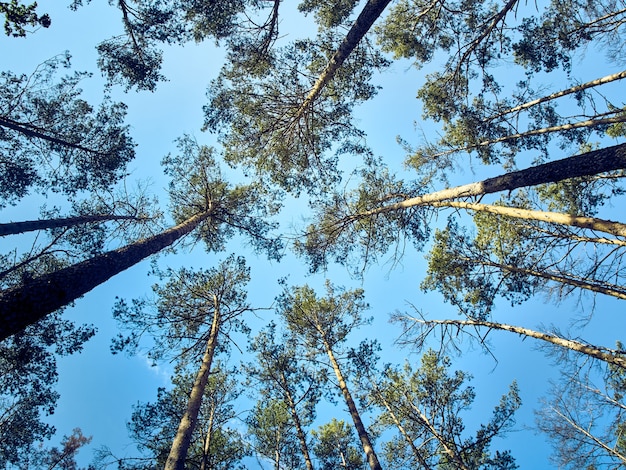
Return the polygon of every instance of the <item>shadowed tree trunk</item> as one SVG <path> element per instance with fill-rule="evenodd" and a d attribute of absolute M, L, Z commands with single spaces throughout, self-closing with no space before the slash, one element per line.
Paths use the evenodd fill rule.
<path fill-rule="evenodd" d="M 76 264 L 36 278 L 26 280 L 20 285 L 0 292 L 0 341 L 22 330 L 27 326 L 36 322 L 49 314 L 70 303 L 109 279 L 150 256 L 159 252 L 192 231 L 205 220 L 211 216 L 212 209 L 195 215 L 182 223 L 149 238 L 135 242 L 119 249 L 108 252 Z"/>
<path fill-rule="evenodd" d="M 96 222 L 100 222 L 124 220 L 143 221 L 148 220 L 148 218 L 128 215 L 119 215 L 107 214 L 97 215 L 88 215 L 50 219 L 25 221 L 18 222 L 0 223 L 0 236 L 5 236 L 24 233 L 32 231 L 43 230 L 62 227 L 69 227 Z"/>

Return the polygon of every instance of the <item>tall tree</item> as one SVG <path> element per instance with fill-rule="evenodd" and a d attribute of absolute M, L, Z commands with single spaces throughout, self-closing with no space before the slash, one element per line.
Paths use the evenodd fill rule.
<path fill-rule="evenodd" d="M 330 422 L 321 425 L 317 430 L 313 430 L 312 433 L 314 440 L 314 451 L 317 458 L 321 464 L 321 469 L 326 470 L 330 470 L 338 468 L 346 470 L 356 470 L 363 469 L 366 465 L 359 449 L 359 442 L 350 426 L 342 420 L 338 420 L 334 417 Z"/>
<path fill-rule="evenodd" d="M 122 248 L 98 255 L 79 263 L 25 281 L 20 285 L 0 292 L 0 315 L 3 325 L 0 329 L 0 338 L 5 338 L 52 312 L 68 304 L 120 272 L 171 245 L 196 229 L 196 240 L 203 240 L 209 250 L 221 250 L 229 237 L 238 232 L 250 236 L 253 246 L 266 251 L 270 257 L 277 258 L 280 254 L 280 241 L 269 237 L 268 233 L 272 226 L 264 217 L 272 214 L 278 207 L 259 183 L 231 187 L 224 181 L 211 150 L 187 138 L 180 141 L 181 154 L 177 156 L 168 155 L 164 161 L 166 173 L 172 177 L 169 191 L 173 209 L 173 216 L 178 225 L 146 239 L 136 241 Z"/>
<path fill-rule="evenodd" d="M 314 470 L 310 450 L 310 446 L 305 426 L 309 425 L 315 417 L 315 407 L 320 398 L 322 382 L 324 378 L 320 372 L 303 363 L 300 358 L 302 354 L 295 340 L 285 335 L 276 339 L 276 326 L 273 322 L 267 328 L 260 332 L 250 345 L 250 351 L 256 353 L 257 359 L 257 364 L 252 364 L 246 367 L 246 371 L 250 378 L 257 382 L 262 396 L 271 399 L 282 400 L 287 406 L 295 429 L 306 470 Z"/>
<path fill-rule="evenodd" d="M 384 444 L 385 454 L 391 467 L 408 465 L 426 468 L 459 469 L 516 469 L 515 461 L 508 451 L 491 453 L 489 449 L 495 437 L 502 436 L 514 423 L 513 416 L 521 403 L 515 382 L 494 409 L 492 417 L 487 424 L 482 424 L 473 437 L 467 437 L 462 415 L 468 411 L 475 397 L 474 388 L 465 384 L 471 377 L 463 371 L 450 372 L 450 359 L 430 350 L 422 356 L 420 368 L 414 370 L 407 362 L 402 370 L 391 367 L 386 368 L 382 375 L 382 380 L 372 384 L 371 400 L 383 410 L 378 420 L 386 428 L 396 428 L 400 422 L 405 435 L 397 437 Z"/>
<path fill-rule="evenodd" d="M 295 287 L 283 294 L 279 299 L 279 314 L 285 319 L 287 326 L 305 347 L 312 357 L 323 355 L 328 357 L 330 366 L 337 379 L 337 384 L 352 419 L 368 463 L 372 470 L 381 468 L 373 443 L 350 391 L 340 363 L 342 353 L 346 353 L 343 347 L 349 333 L 366 322 L 361 313 L 367 308 L 362 290 L 347 291 L 335 287 L 327 280 L 326 287 L 326 296 L 319 299 L 309 286 Z"/>
<path fill-rule="evenodd" d="M 228 330 L 242 328 L 241 315 L 251 309 L 246 301 L 246 293 L 243 289 L 249 280 L 249 271 L 243 258 L 231 256 L 214 269 L 194 271 L 184 268 L 177 271 L 168 271 L 168 280 L 163 284 L 152 287 L 157 298 L 151 308 L 143 301 L 135 299 L 131 305 L 121 299 L 116 305 L 114 315 L 131 334 L 127 337 L 119 336 L 114 343 L 114 350 L 139 347 L 142 334 L 150 333 L 153 344 L 147 356 L 156 361 L 171 355 L 186 364 L 197 362 L 198 356 L 201 357 L 185 411 L 182 415 L 165 464 L 165 469 L 178 470 L 183 469 L 209 379 L 216 351 L 226 346 L 223 338 L 228 338 Z"/>

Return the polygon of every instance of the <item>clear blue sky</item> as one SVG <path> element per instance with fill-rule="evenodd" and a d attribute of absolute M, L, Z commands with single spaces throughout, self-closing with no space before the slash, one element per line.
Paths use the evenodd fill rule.
<path fill-rule="evenodd" d="M 83 354 L 61 360 L 59 389 L 61 396 L 55 415 L 50 418 L 61 436 L 78 427 L 93 438 L 92 447 L 108 446 L 117 454 L 132 453 L 125 424 L 131 415 L 133 404 L 155 399 L 158 386 L 169 386 L 168 366 L 151 367 L 142 357 L 126 358 L 109 354 L 109 343 L 116 331 L 110 312 L 116 297 L 132 298 L 148 295 L 153 279 L 147 277 L 149 262 L 143 262 L 90 292 L 67 312 L 68 318 L 96 324 L 100 332 L 86 346 Z M 132 178 L 151 179 L 165 209 L 167 201 L 163 189 L 166 183 L 159 166 L 162 157 L 174 149 L 173 140 L 185 133 L 193 133 L 201 143 L 213 144 L 213 137 L 200 132 L 207 84 L 218 72 L 222 62 L 222 53 L 208 43 L 167 49 L 164 72 L 170 81 L 159 84 L 156 93 L 126 94 L 114 88 L 113 98 L 129 104 L 128 121 L 138 145 Z M 488 420 L 492 410 L 513 379 L 518 381 L 524 406 L 518 413 L 516 429 L 499 448 L 510 448 L 521 469 L 550 468 L 545 437 L 525 429 L 533 425 L 537 400 L 544 394 L 553 371 L 544 355 L 534 349 L 534 342 L 503 333 L 492 333 L 493 349 L 499 361 L 497 366 L 490 357 L 475 350 L 455 359 L 454 367 L 472 372 L 477 395 L 472 421 L 467 422 L 467 430 L 474 432 L 477 424 Z M 94 77 L 83 84 L 87 97 L 95 102 L 99 101 L 103 82 L 96 68 L 95 44 L 122 30 L 119 11 L 103 2 L 96 2 L 73 12 L 55 2 L 40 1 L 41 10 L 50 12 L 53 21 L 50 30 L 40 30 L 25 39 L 0 38 L 1 68 L 16 73 L 29 73 L 41 62 L 66 50 L 72 54 L 74 69 L 94 71 Z M 436 318 L 456 317 L 455 310 L 443 303 L 438 293 L 424 295 L 418 288 L 425 271 L 424 256 L 409 249 L 399 266 L 392 269 L 390 265 L 371 266 L 362 285 L 349 277 L 343 268 L 334 268 L 326 274 L 336 284 L 364 288 L 375 322 L 355 335 L 355 342 L 367 336 L 377 338 L 384 346 L 383 361 L 402 363 L 408 352 L 391 346 L 399 331 L 387 323 L 390 312 L 408 309 L 408 301 Z M 357 116 L 375 153 L 399 168 L 405 155 L 395 140 L 396 134 L 417 143 L 424 133 L 434 136 L 435 129 L 429 125 L 415 129 L 421 115 L 415 93 L 426 70 L 416 71 L 403 61 L 394 65 L 377 78 L 384 87 L 373 101 L 356 110 Z M 253 307 L 268 307 L 280 290 L 276 279 L 289 275 L 289 283 L 322 287 L 325 275 L 306 277 L 306 266 L 290 255 L 278 265 L 249 253 L 247 260 L 253 271 L 248 295 Z M 499 304 L 497 320 L 530 327 L 554 323 L 566 326 L 576 305 L 573 300 L 556 306 L 541 297 L 514 309 Z M 610 299 L 597 299 L 595 315 L 582 336 L 589 342 L 611 347 L 626 325 L 623 306 Z M 230 252 L 245 253 L 246 249 L 234 241 L 226 253 L 205 254 L 199 246 L 192 252 L 159 257 L 159 266 L 185 266 L 206 268 L 215 265 Z M 2 212 L 1 221 L 25 219 L 37 214 L 39 201 L 33 201 L 27 211 L 22 205 Z M 294 203 L 285 215 L 284 226 L 298 224 L 307 211 L 306 204 Z M 343 407 L 321 406 L 319 414 L 321 422 L 334 417 L 350 419 Z M 468 183 L 481 177 L 466 169 L 454 177 L 454 183 Z M 294 14 L 283 17 L 282 32 L 292 31 Z M 263 327 L 271 317 L 269 311 L 262 320 L 250 319 L 254 328 Z M 583 68 L 588 75 L 581 79 L 597 78 L 593 68 Z M 82 451 L 81 462 L 86 464 L 91 458 L 90 451 Z M 603 66 L 601 76 L 616 71 L 615 67 Z M 420 359 L 413 355 L 408 358 L 416 364 Z M 245 410 L 251 404 L 242 402 L 241 409 Z M 617 211 L 612 218 L 619 219 L 622 211 Z M 439 216 L 443 223 L 447 214 Z"/>

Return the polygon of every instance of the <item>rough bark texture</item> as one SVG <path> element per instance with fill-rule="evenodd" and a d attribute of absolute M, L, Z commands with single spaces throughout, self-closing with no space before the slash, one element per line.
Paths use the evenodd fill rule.
<path fill-rule="evenodd" d="M 20 331 L 62 307 L 67 305 L 119 273 L 167 247 L 191 231 L 211 215 L 208 211 L 194 216 L 182 223 L 150 238 L 133 243 L 122 248 L 105 253 L 76 264 L 36 278 L 24 281 L 21 285 L 0 292 L 0 341 Z"/>
<path fill-rule="evenodd" d="M 494 193 L 504 191 L 511 191 L 518 188 L 558 182 L 563 180 L 577 177 L 594 175 L 610 171 L 626 169 L 626 144 L 620 144 L 555 161 L 522 170 L 512 172 L 477 182 L 455 187 L 408 199 L 358 214 L 354 217 L 360 218 L 391 211 L 426 205 L 430 203 L 460 198 Z"/>
<path fill-rule="evenodd" d="M 582 343 L 575 341 L 517 326 L 486 321 L 472 320 L 427 320 L 413 319 L 417 322 L 429 325 L 452 325 L 460 327 L 467 326 L 476 326 L 512 332 L 528 337 L 539 339 L 595 358 L 618 366 L 626 368 L 626 358 L 621 354 L 616 351 Z"/>
<path fill-rule="evenodd" d="M 626 237 L 626 224 L 603 219 L 589 217 L 575 216 L 567 214 L 524 209 L 512 207 L 455 201 L 440 202 L 432 203 L 433 207 L 452 207 L 492 213 L 509 217 L 530 220 L 534 220 L 578 227 L 607 233 L 618 236 Z"/>
<path fill-rule="evenodd" d="M 89 215 L 61 218 L 15 222 L 4 223 L 0 223 L 0 236 L 4 236 L 18 234 L 32 231 L 43 230 L 61 227 L 71 227 L 88 223 L 99 222 L 125 220 L 129 220 L 140 221 L 147 220 L 147 218 L 127 215 L 120 215 L 105 214 L 101 215 Z"/>
<path fill-rule="evenodd" d="M 190 395 L 186 411 L 181 419 L 180 423 L 164 468 L 166 470 L 184 470 L 188 450 L 192 440 L 192 435 L 196 425 L 199 412 L 202 402 L 209 376 L 212 362 L 217 343 L 220 324 L 220 311 L 217 298 L 214 294 L 214 311 L 213 320 L 205 352 Z"/>
<path fill-rule="evenodd" d="M 350 414 L 352 418 L 359 438 L 362 444 L 369 465 L 372 470 L 382 470 L 366 429 L 360 417 L 358 410 L 350 393 L 338 363 L 329 344 L 325 342 L 324 345 L 330 361 L 338 381 L 338 385 L 342 393 Z"/>
<path fill-rule="evenodd" d="M 369 30 L 376 20 L 382 13 L 391 0 L 369 0 L 363 9 L 340 45 L 331 58 L 329 62 L 318 78 L 307 96 L 294 116 L 295 120 L 300 119 L 312 103 L 320 94 L 324 88 L 332 79 L 337 71 L 350 54 Z"/>

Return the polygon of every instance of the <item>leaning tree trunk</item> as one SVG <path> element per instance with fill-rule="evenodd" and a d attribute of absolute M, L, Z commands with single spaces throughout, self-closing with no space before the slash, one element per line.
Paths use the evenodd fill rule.
<path fill-rule="evenodd" d="M 611 171 L 626 169 L 626 144 L 620 144 L 543 164 L 517 171 L 507 173 L 477 182 L 450 188 L 419 196 L 359 213 L 353 216 L 354 221 L 378 214 L 420 206 L 425 206 L 435 202 L 489 194 L 542 184 L 553 183 L 572 178 L 594 175 Z"/>
<path fill-rule="evenodd" d="M 28 326 L 42 319 L 47 315 L 67 305 L 112 277 L 169 246 L 194 229 L 211 215 L 213 211 L 209 210 L 192 217 L 178 225 L 147 239 L 141 240 L 119 249 L 108 252 L 48 274 L 24 281 L 21 285 L 0 292 L 0 341 L 22 330 Z"/>
<path fill-rule="evenodd" d="M 324 88 L 333 78 L 337 71 L 352 52 L 371 27 L 376 20 L 382 13 L 391 0 L 368 0 L 368 1 L 352 26 L 344 39 L 316 81 L 309 93 L 301 104 L 294 117 L 294 120 L 299 120 L 305 113 L 314 101 L 321 93 Z"/>
<path fill-rule="evenodd" d="M 127 215 L 101 214 L 95 214 L 93 215 L 87 215 L 49 219 L 25 221 L 4 223 L 0 223 L 0 236 L 14 235 L 32 231 L 43 230 L 62 227 L 68 228 L 89 223 L 124 220 L 144 221 L 149 218 Z"/>
<path fill-rule="evenodd" d="M 474 320 L 425 320 L 414 318 L 409 318 L 418 323 L 426 325 L 450 325 L 462 328 L 470 326 L 481 327 L 512 332 L 526 337 L 530 337 L 544 341 L 600 360 L 626 369 L 626 358 L 623 353 L 607 348 L 595 346 L 568 339 L 518 326 L 486 321 Z"/>
<path fill-rule="evenodd" d="M 342 393 L 350 414 L 352 418 L 359 438 L 361 442 L 371 470 L 382 470 L 382 469 L 366 429 L 361 419 L 360 415 L 348 388 L 331 346 L 324 340 L 324 346 L 328 355 L 330 362 L 338 381 L 338 385 Z"/>
<path fill-rule="evenodd" d="M 281 371 L 281 377 L 285 387 L 283 387 L 288 406 L 289 406 L 296 430 L 297 435 L 307 470 L 314 470 L 309 452 L 305 433 L 296 408 L 296 404 L 293 395 L 292 397 L 291 391 L 288 387 L 288 382 L 283 371 Z"/>
<path fill-rule="evenodd" d="M 506 217 L 547 222 L 562 225 L 566 225 L 598 231 L 617 236 L 626 237 L 626 224 L 598 218 L 578 216 L 567 214 L 543 211 L 523 209 L 521 208 L 456 201 L 443 201 L 430 204 L 433 207 L 451 207 L 483 212 L 506 216 Z"/>
<path fill-rule="evenodd" d="M 192 440 L 192 435 L 196 425 L 199 412 L 210 373 L 214 353 L 216 348 L 221 319 L 220 314 L 219 304 L 216 296 L 214 294 L 214 311 L 213 320 L 205 352 L 190 395 L 186 410 L 181 420 L 164 468 L 166 470 L 184 470 L 188 450 Z"/>

